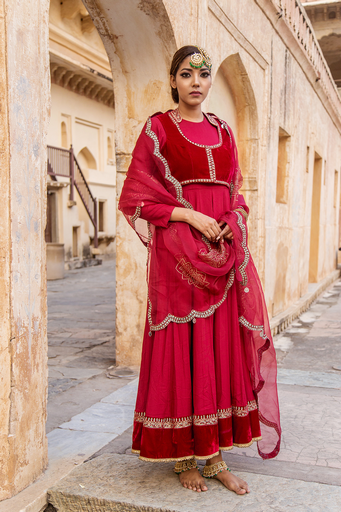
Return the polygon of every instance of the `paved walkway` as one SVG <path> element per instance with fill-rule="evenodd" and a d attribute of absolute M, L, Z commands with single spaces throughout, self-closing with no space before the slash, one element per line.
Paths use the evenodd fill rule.
<path fill-rule="evenodd" d="M 47 434 L 51 431 L 122 386 L 128 383 L 130 379 L 115 376 L 115 372 L 109 371 L 111 379 L 107 377 L 108 369 L 115 364 L 115 261 L 104 261 L 101 266 L 85 268 L 66 272 L 66 279 L 48 282 L 48 345 L 49 384 Z"/>

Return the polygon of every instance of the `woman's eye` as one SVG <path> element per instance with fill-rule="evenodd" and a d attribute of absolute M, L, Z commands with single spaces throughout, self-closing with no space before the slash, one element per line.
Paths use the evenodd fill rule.
<path fill-rule="evenodd" d="M 184 78 L 189 78 L 191 76 L 190 73 L 182 73 L 180 76 Z"/>
<path fill-rule="evenodd" d="M 201 74 L 201 77 L 206 78 L 210 76 L 210 73 L 206 72 L 205 72 Z"/>

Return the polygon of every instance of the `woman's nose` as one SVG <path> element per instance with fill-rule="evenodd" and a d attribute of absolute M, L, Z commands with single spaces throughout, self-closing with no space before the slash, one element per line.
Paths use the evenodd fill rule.
<path fill-rule="evenodd" d="M 200 85 L 199 81 L 199 77 L 195 75 L 193 77 L 193 83 L 192 85 L 198 86 Z"/>

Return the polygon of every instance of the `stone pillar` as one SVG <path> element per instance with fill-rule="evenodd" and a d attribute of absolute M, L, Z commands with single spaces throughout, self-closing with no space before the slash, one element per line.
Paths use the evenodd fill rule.
<path fill-rule="evenodd" d="M 170 93 L 169 78 L 169 70 L 171 59 L 176 47 L 173 30 L 163 0 L 153 0 L 153 2 L 117 0 L 83 0 L 102 39 L 110 60 L 114 82 L 115 108 L 115 144 L 117 179 L 117 194 L 120 195 L 136 140 L 148 116 L 158 111 L 167 110 L 173 106 Z M 146 311 L 146 262 L 147 254 L 146 249 L 131 228 L 121 213 L 117 212 L 116 238 L 117 248 L 116 271 L 116 352 L 118 365 L 139 365 L 141 357 L 141 350 Z"/>
<path fill-rule="evenodd" d="M 48 12 L 49 2 L 45 0 L 27 0 L 23 2 L 0 0 L 0 235 L 0 313 L 1 317 L 0 346 L 0 455 L 1 462 L 0 481 L 0 499 L 9 498 L 30 484 L 42 473 L 47 463 L 47 444 L 45 432 L 47 384 L 46 281 L 44 236 L 46 199 L 46 135 L 48 119 L 49 89 L 48 44 Z"/>

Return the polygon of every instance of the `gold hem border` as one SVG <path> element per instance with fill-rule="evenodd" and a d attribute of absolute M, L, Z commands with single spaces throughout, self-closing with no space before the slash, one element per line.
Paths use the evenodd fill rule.
<path fill-rule="evenodd" d="M 196 455 L 194 456 L 196 460 L 208 460 L 218 455 L 219 455 L 219 451 L 217 452 L 216 452 L 210 455 L 206 456 L 196 456 Z"/>
<path fill-rule="evenodd" d="M 252 439 L 249 443 L 243 444 L 238 444 L 234 442 L 232 446 L 224 447 L 219 447 L 219 451 L 217 452 L 207 456 L 202 456 L 192 455 L 184 457 L 174 458 L 170 458 L 154 459 L 148 458 L 141 456 L 139 450 L 130 450 L 134 454 L 138 454 L 140 460 L 148 462 L 174 462 L 193 459 L 198 460 L 208 460 L 218 455 L 220 451 L 229 451 L 233 449 L 233 447 L 245 448 L 251 446 L 255 442 L 261 441 L 262 437 L 258 437 Z"/>
<path fill-rule="evenodd" d="M 196 457 L 192 455 L 184 457 L 176 458 L 171 458 L 153 459 L 144 457 L 140 455 L 139 458 L 140 460 L 148 462 L 175 462 L 187 460 L 194 460 L 195 458 Z M 135 451 L 132 453 L 140 453 L 140 451 L 133 450 Z"/>
<path fill-rule="evenodd" d="M 242 448 L 246 447 L 245 448 L 250 446 L 255 442 L 257 442 L 261 440 L 262 439 L 261 435 L 260 437 L 254 438 L 248 443 L 246 444 L 238 444 L 234 443 L 233 446 Z"/>

